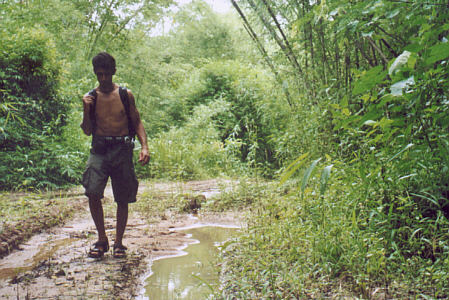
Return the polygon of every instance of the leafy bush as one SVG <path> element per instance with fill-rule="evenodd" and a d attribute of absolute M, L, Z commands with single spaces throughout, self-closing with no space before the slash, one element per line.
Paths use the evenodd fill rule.
<path fill-rule="evenodd" d="M 276 158 L 274 154 L 274 145 L 271 141 L 271 137 L 275 130 L 275 125 L 268 110 L 271 104 L 276 98 L 270 100 L 269 95 L 274 95 L 271 90 L 273 88 L 271 78 L 266 75 L 263 70 L 252 68 L 237 61 L 227 61 L 208 64 L 203 67 L 179 88 L 179 98 L 176 105 L 171 108 L 173 119 L 180 115 L 187 120 L 199 105 L 209 105 L 213 103 L 223 103 L 224 109 L 212 115 L 210 121 L 217 131 L 217 137 L 224 146 L 229 148 L 240 161 L 248 163 L 254 167 L 259 167 L 268 175 L 277 165 Z"/>
<path fill-rule="evenodd" d="M 0 157 L 0 189 L 45 188 L 57 187 L 77 180 L 80 172 L 72 166 L 78 159 L 76 152 L 72 152 L 65 147 L 57 136 L 62 134 L 70 107 L 68 101 L 58 96 L 59 78 L 61 63 L 55 60 L 56 51 L 51 40 L 43 29 L 14 30 L 2 29 L 0 33 L 0 94 L 2 101 L 0 108 L 0 143 L 2 150 Z"/>
<path fill-rule="evenodd" d="M 374 180 L 364 181 L 358 174 L 356 169 L 340 161 L 332 161 L 329 156 L 321 167 L 317 160 L 310 163 L 304 154 L 288 168 L 284 178 L 291 176 L 291 171 L 301 170 L 299 180 L 286 181 L 287 186 L 270 187 L 266 185 L 259 190 L 252 211 L 246 232 L 237 244 L 230 243 L 224 255 L 225 262 L 223 272 L 224 283 L 220 292 L 222 297 L 236 296 L 240 298 L 263 298 L 270 297 L 282 299 L 291 298 L 353 297 L 370 298 L 380 290 L 385 297 L 400 298 L 416 295 L 446 298 L 449 294 L 447 283 L 449 254 L 447 230 L 439 230 L 449 226 L 448 220 L 439 213 L 435 219 L 422 214 L 415 197 L 399 195 L 388 202 L 382 197 L 386 190 L 394 187 L 376 185 Z M 432 198 L 425 196 L 429 202 L 434 202 Z M 331 177 L 329 166 L 333 166 Z"/>
<path fill-rule="evenodd" d="M 32 135 L 32 138 L 39 147 L 25 147 L 17 146 L 15 151 L 2 151 L 0 154 L 0 190 L 43 189 L 53 189 L 63 187 L 69 184 L 78 182 L 85 162 L 85 154 L 71 149 L 59 140 L 55 140 L 51 137 Z"/>
<path fill-rule="evenodd" d="M 196 107 L 192 115 L 184 126 L 180 128 L 173 127 L 170 131 L 161 134 L 149 141 L 151 156 L 150 167 L 144 167 L 137 166 L 136 170 L 140 176 L 177 179 L 189 179 L 208 178 L 226 174 L 231 176 L 243 168 L 240 164 L 219 139 L 218 131 L 213 124 L 212 119 L 214 116 L 229 108 L 229 103 L 218 100 L 207 105 L 200 105 Z"/>
<path fill-rule="evenodd" d="M 39 29 L 32 30 L 10 31 L 4 30 L 0 31 L 0 41 L 1 45 L 0 58 L 0 95 L 3 99 L 3 103 L 0 116 L 2 128 L 2 146 L 10 150 L 17 145 L 28 146 L 32 143 L 30 134 L 58 134 L 65 123 L 67 113 L 69 108 L 66 100 L 57 97 L 58 79 L 59 70 L 61 66 L 54 58 L 56 54 L 53 44 L 45 32 Z"/>

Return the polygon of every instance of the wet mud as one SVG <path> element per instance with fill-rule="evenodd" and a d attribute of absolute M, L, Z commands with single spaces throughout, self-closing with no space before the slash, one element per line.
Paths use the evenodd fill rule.
<path fill-rule="evenodd" d="M 1 228 L 0 241 L 0 258 L 1 258 L 9 254 L 15 249 L 20 249 L 20 245 L 34 235 L 41 232 L 41 231 L 61 223 L 75 211 L 82 209 L 85 201 L 84 200 L 81 192 L 74 192 L 66 194 L 62 197 L 56 194 L 51 196 L 58 197 L 58 202 L 63 198 L 70 198 L 71 204 L 70 206 L 65 208 L 55 205 L 56 200 L 50 198 L 50 199 L 45 200 L 45 211 L 40 211 L 38 215 L 32 215 L 24 222 L 7 224 Z M 12 198 L 20 196 L 17 193 Z"/>
<path fill-rule="evenodd" d="M 33 236 L 24 243 L 17 242 L 17 249 L 0 260 L 0 299 L 132 299 L 142 291 L 144 276 L 149 273 L 153 261 L 162 257 L 175 255 L 188 244 L 193 242 L 181 228 L 202 224 L 241 225 L 239 217 L 234 213 L 203 213 L 199 211 L 198 216 L 187 213 L 167 212 L 158 221 L 149 222 L 138 213 L 131 210 L 125 235 L 124 242 L 128 249 L 126 258 L 119 259 L 113 258 L 111 250 L 101 259 L 88 258 L 87 252 L 96 239 L 96 231 L 88 209 L 87 199 L 79 197 L 76 216 L 62 225 L 53 227 Z M 202 194 L 207 198 L 219 192 L 218 182 L 212 180 L 186 183 L 183 189 Z M 111 239 L 115 234 L 115 213 L 105 212 L 105 223 L 110 244 L 114 243 Z M 177 184 L 160 184 L 150 187 L 170 194 Z M 105 195 L 107 201 L 113 201 L 110 189 Z M 148 187 L 143 186 L 138 192 L 143 193 Z"/>

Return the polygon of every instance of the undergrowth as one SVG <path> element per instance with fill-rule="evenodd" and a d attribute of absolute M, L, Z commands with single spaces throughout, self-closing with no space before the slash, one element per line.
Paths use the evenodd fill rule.
<path fill-rule="evenodd" d="M 247 220 L 248 226 L 240 241 L 229 245 L 223 255 L 222 288 L 215 294 L 217 298 L 261 299 L 270 298 L 277 299 L 339 297 L 353 297 L 365 299 L 388 298 L 444 298 L 449 296 L 449 269 L 448 220 L 440 213 L 435 217 L 424 216 L 413 196 L 402 194 L 392 195 L 391 202 L 382 201 L 386 187 L 376 183 L 366 186 L 351 165 L 333 161 L 332 176 L 325 179 L 326 167 L 314 166 L 322 169 L 321 177 L 316 170 L 305 169 L 299 179 L 292 178 L 281 185 L 259 185 L 252 198 L 251 213 Z M 327 181 L 324 190 L 322 181 Z"/>

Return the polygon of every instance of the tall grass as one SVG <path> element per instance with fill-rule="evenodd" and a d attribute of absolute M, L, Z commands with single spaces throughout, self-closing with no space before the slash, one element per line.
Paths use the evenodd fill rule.
<path fill-rule="evenodd" d="M 248 220 L 248 228 L 240 243 L 230 245 L 224 255 L 223 283 L 219 298 L 263 299 L 268 298 L 280 299 L 337 297 L 380 298 L 448 297 L 449 257 L 448 220 L 440 213 L 433 217 L 423 215 L 416 196 L 398 193 L 394 190 L 387 191 L 389 186 L 379 180 L 373 181 L 360 169 L 358 164 L 349 164 L 327 158 L 321 162 L 302 156 L 291 165 L 284 173 L 290 180 L 284 180 L 281 186 L 267 188 L 263 197 L 259 197 L 257 202 L 252 204 L 252 214 Z M 289 177 L 289 170 L 300 164 L 298 177 Z M 385 192 L 391 196 L 390 202 L 385 201 Z M 429 196 L 420 195 L 430 201 L 438 203 Z"/>

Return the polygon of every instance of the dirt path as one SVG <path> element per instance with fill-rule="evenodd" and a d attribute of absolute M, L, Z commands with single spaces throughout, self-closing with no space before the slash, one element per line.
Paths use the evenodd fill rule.
<path fill-rule="evenodd" d="M 226 225 L 239 225 L 241 221 L 232 212 L 217 214 L 200 212 L 198 216 L 169 209 L 159 216 L 143 217 L 142 213 L 130 207 L 130 215 L 124 241 L 129 248 L 127 259 L 114 259 L 111 252 L 107 253 L 103 259 L 99 260 L 86 257 L 90 246 L 96 239 L 96 232 L 88 210 L 87 198 L 85 199 L 78 214 L 62 226 L 53 228 L 32 237 L 17 250 L 0 260 L 0 299 L 131 299 L 140 293 L 143 278 L 149 271 L 152 260 L 164 256 L 176 254 L 183 245 L 191 242 L 182 231 L 177 232 L 176 228 L 202 223 L 212 223 Z M 201 199 L 207 200 L 222 189 L 225 183 L 213 180 L 182 183 L 164 183 L 142 186 L 139 190 L 139 197 L 147 193 L 157 193 L 159 197 L 152 198 L 149 205 L 158 205 L 157 201 L 164 201 L 164 197 L 170 197 L 175 194 L 184 193 L 199 195 Z M 110 188 L 105 194 L 105 222 L 108 236 L 111 244 L 115 233 L 115 209 Z"/>

